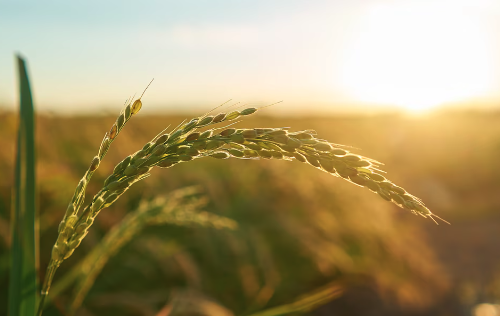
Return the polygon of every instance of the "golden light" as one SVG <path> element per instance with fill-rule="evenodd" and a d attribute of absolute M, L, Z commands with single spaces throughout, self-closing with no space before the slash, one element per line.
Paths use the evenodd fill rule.
<path fill-rule="evenodd" d="M 492 67 L 493 61 L 490 36 L 479 15 L 475 15 L 473 9 L 462 6 L 455 8 L 451 5 L 458 2 L 428 1 L 375 6 L 368 9 L 365 16 L 359 25 L 359 29 L 348 46 L 341 71 L 341 81 L 348 93 L 357 100 L 369 103 L 400 106 L 410 110 L 423 110 L 447 103 L 461 101 L 482 96 L 492 89 L 494 83 Z"/>

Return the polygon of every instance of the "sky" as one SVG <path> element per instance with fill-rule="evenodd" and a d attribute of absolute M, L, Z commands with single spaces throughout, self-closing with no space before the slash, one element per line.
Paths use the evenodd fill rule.
<path fill-rule="evenodd" d="M 14 53 L 21 53 L 28 61 L 36 108 L 41 111 L 65 114 L 80 113 L 86 114 L 119 111 L 127 98 L 140 93 L 154 77 L 153 83 L 143 98 L 144 109 L 151 112 L 187 111 L 210 108 L 231 99 L 245 104 L 262 105 L 283 101 L 276 109 L 281 112 L 359 112 L 373 113 L 395 109 L 421 111 L 443 106 L 457 105 L 473 107 L 500 106 L 500 1 L 496 0 L 317 0 L 311 1 L 281 0 L 224 1 L 220 0 L 132 1 L 0 1 L 0 108 L 15 109 L 17 102 L 17 80 L 14 64 Z"/>

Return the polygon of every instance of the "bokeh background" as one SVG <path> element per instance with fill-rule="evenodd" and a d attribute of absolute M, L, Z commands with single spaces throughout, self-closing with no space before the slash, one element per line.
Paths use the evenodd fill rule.
<path fill-rule="evenodd" d="M 57 271 L 56 284 L 103 239 L 104 235 L 142 202 L 189 185 L 199 185 L 208 202 L 203 210 L 235 220 L 240 227 L 234 231 L 167 225 L 147 227 L 105 264 L 77 315 L 164 315 L 171 301 L 193 296 L 195 301 L 209 300 L 231 315 L 248 315 L 259 310 L 291 302 L 300 295 L 329 284 L 343 289 L 343 295 L 312 311 L 309 315 L 500 315 L 500 121 L 500 3 L 488 0 L 428 1 L 353 1 L 141 1 L 80 2 L 0 2 L 0 311 L 6 313 L 10 239 L 9 225 L 18 104 L 13 52 L 20 52 L 28 59 L 37 115 L 37 178 L 40 219 L 40 277 L 44 274 L 59 223 L 74 189 L 127 98 L 141 91 L 154 76 L 155 80 L 144 97 L 141 113 L 127 124 L 89 185 L 88 197 L 97 192 L 117 162 L 139 149 L 167 126 L 200 114 L 229 99 L 251 106 L 261 106 L 283 100 L 236 125 L 240 127 L 289 127 L 293 130 L 315 129 L 322 138 L 352 147 L 352 151 L 383 162 L 389 178 L 423 200 L 431 210 L 453 224 L 438 226 L 384 201 L 372 193 L 303 164 L 272 160 L 254 161 L 201 159 L 164 170 L 154 170 L 152 177 L 136 185 L 113 206 L 102 213 L 77 252 Z M 64 315 L 74 289 L 70 286 L 52 301 L 46 315 Z M 223 315 L 220 308 L 208 315 Z"/>

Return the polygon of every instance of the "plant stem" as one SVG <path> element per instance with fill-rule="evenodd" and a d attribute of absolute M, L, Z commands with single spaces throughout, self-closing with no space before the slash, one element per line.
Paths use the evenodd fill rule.
<path fill-rule="evenodd" d="M 44 304 L 45 299 L 48 294 L 51 285 L 56 271 L 60 265 L 60 263 L 62 262 L 51 259 L 49 262 L 43 284 L 40 299 L 39 307 L 38 309 L 37 316 L 41 316 L 43 312 Z"/>

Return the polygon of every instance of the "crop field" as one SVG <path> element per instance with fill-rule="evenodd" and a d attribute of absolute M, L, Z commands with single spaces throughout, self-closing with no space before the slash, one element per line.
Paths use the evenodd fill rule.
<path fill-rule="evenodd" d="M 163 169 L 155 168 L 149 178 L 135 185 L 112 206 L 102 211 L 80 246 L 61 266 L 54 280 L 51 297 L 44 315 L 66 315 L 66 306 L 74 306 L 77 315 L 186 315 L 185 309 L 196 315 L 251 315 L 265 309 L 290 303 L 303 295 L 328 286 L 338 293 L 307 313 L 312 315 L 468 315 L 478 303 L 500 301 L 500 168 L 500 113 L 462 112 L 457 111 L 414 117 L 394 115 L 360 116 L 287 117 L 269 116 L 261 112 L 238 123 L 235 127 L 290 127 L 290 131 L 314 129 L 322 139 L 348 146 L 348 151 L 381 161 L 389 179 L 423 200 L 432 212 L 452 223 L 436 225 L 431 221 L 401 209 L 367 190 L 301 163 L 272 159 L 252 160 L 204 158 Z M 37 168 L 37 202 L 40 220 L 39 275 L 43 278 L 57 234 L 57 228 L 76 186 L 98 150 L 103 137 L 117 116 L 66 116 L 38 115 L 36 122 Z M 95 278 L 85 283 L 85 266 L 80 265 L 86 256 L 99 247 L 105 238 L 140 206 L 175 190 L 194 186 L 191 204 L 207 213 L 193 222 L 186 219 L 186 211 L 175 214 L 174 219 L 125 228 L 120 236 L 108 245 L 108 256 Z M 169 125 L 175 126 L 192 115 L 137 116 L 126 125 L 88 185 L 87 202 L 99 190 L 118 162 L 133 153 Z M 8 284 L 10 235 L 9 230 L 17 119 L 13 113 L 2 112 L 0 119 L 0 284 Z M 0 314 L 6 313 L 8 287 L 0 286 Z M 109 250 L 119 240 L 124 243 L 113 251 Z M 82 283 L 88 291 L 81 293 Z"/>

